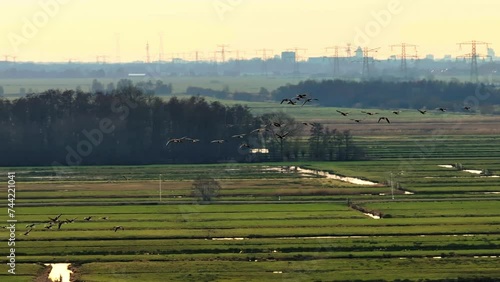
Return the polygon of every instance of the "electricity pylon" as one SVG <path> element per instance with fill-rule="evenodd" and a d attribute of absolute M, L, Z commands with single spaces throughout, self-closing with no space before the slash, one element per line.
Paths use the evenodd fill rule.
<path fill-rule="evenodd" d="M 370 75 L 370 67 L 369 69 L 370 58 L 373 62 L 373 57 L 369 57 L 369 54 L 373 52 L 373 53 L 378 51 L 379 47 L 375 48 L 369 49 L 366 47 L 364 47 L 363 50 L 363 67 L 362 74 L 363 78 L 368 78 Z"/>
<path fill-rule="evenodd" d="M 346 47 L 340 46 L 332 46 L 325 48 L 327 53 L 329 49 L 330 50 L 334 49 L 333 64 L 333 74 L 334 76 L 338 76 L 340 73 L 339 51 L 339 49 L 345 49 L 346 51 L 351 48 L 349 47 L 351 46 Z"/>
<path fill-rule="evenodd" d="M 417 52 L 417 46 L 412 44 L 402 43 L 400 44 L 394 45 L 390 45 L 392 52 L 394 47 L 401 47 L 401 53 L 398 57 L 398 55 L 395 56 L 400 58 L 401 60 L 401 64 L 400 69 L 406 79 L 408 77 L 407 70 L 407 58 L 411 58 L 418 59 Z M 414 54 L 410 54 L 410 55 L 407 53 L 408 49 L 406 48 L 413 48 Z"/>
<path fill-rule="evenodd" d="M 262 49 L 256 50 L 258 55 L 259 53 L 261 58 L 262 59 L 264 72 L 266 77 L 268 74 L 267 61 L 269 57 L 268 58 L 268 54 L 274 52 L 270 49 L 264 49 L 266 48 Z"/>
<path fill-rule="evenodd" d="M 466 58 L 471 58 L 471 65 L 470 78 L 472 82 L 479 82 L 478 75 L 477 61 L 477 57 L 487 57 L 487 55 L 481 55 L 477 53 L 477 45 L 486 45 L 486 49 L 491 44 L 489 43 L 474 40 L 467 42 L 456 43 L 458 44 L 460 49 L 461 49 L 463 45 L 471 45 L 471 53 L 460 56 Z"/>

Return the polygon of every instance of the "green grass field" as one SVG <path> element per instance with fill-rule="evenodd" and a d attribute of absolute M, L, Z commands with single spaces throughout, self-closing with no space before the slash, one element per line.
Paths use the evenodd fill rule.
<path fill-rule="evenodd" d="M 496 281 L 500 280 L 500 136 L 498 118 L 477 113 L 431 113 L 424 116 L 417 112 L 403 112 L 389 124 L 379 124 L 372 118 L 356 124 L 336 113 L 336 109 L 311 106 L 299 109 L 272 102 L 246 103 L 256 115 L 271 111 L 284 111 L 300 121 L 320 121 L 333 128 L 352 130 L 356 144 L 364 149 L 368 160 L 347 162 L 231 163 L 188 165 L 30 167 L 0 168 L 0 183 L 7 187 L 7 172 L 16 171 L 15 218 L 16 222 L 16 275 L 8 274 L 5 263 L 0 274 L 0 281 L 33 281 L 47 276 L 44 263 L 71 263 L 76 281 L 396 281 L 438 281 L 464 279 L 460 281 Z M 232 90 L 254 91 L 256 85 L 272 89 L 287 82 L 270 79 L 264 83 L 247 79 L 202 78 L 193 81 L 179 79 L 174 84 L 175 92 L 188 85 L 201 86 L 228 87 Z M 218 180 L 222 188 L 214 203 L 202 203 L 192 192 L 193 179 L 201 175 L 208 175 Z M 312 174 L 302 174 L 293 166 L 372 181 L 376 185 L 360 185 Z M 27 88 L 67 87 L 84 81 L 49 83 L 34 80 Z M 45 228 L 49 218 L 59 214 L 62 220 L 75 218 L 76 222 Z M 7 226 L 7 189 L 0 189 L 3 210 L 0 219 Z M 7 242 L 9 230 L 1 228 L 2 240 L 0 250 L 6 257 L 10 251 Z M 352 118 L 364 117 L 360 109 L 343 109 L 351 112 Z M 26 225 L 35 223 L 35 228 L 26 236 Z M 377 220 L 365 214 L 363 210 L 383 217 Z M 461 164 L 465 170 L 442 166 Z M 11 89 L 17 89 L 16 80 L 9 80 Z M 475 170 L 488 171 L 489 175 L 476 174 Z M 113 231 L 113 226 L 123 226 L 124 230 Z M 229 105 L 236 101 L 220 101 Z M 82 218 L 92 216 L 89 222 Z"/>
<path fill-rule="evenodd" d="M 408 164 L 396 157 L 362 162 L 321 162 L 242 164 L 73 167 L 63 178 L 49 167 L 0 168 L 0 175 L 12 170 L 16 171 L 16 260 L 18 271 L 14 278 L 5 272 L 0 274 L 1 281 L 30 281 L 36 277 L 45 275 L 43 263 L 70 262 L 77 280 L 86 281 L 287 281 L 420 280 L 459 279 L 499 279 L 498 260 L 500 256 L 500 179 L 437 166 L 459 162 L 469 169 L 488 168 L 495 172 L 500 168 L 498 150 L 487 157 L 442 159 L 440 155 L 420 159 L 401 174 L 401 167 Z M 192 179 L 201 174 L 211 175 L 219 180 L 223 189 L 213 204 L 201 204 L 191 193 Z M 363 186 L 313 175 L 301 175 L 283 165 L 315 169 L 378 182 L 376 186 Z M 75 222 L 50 229 L 43 228 L 49 218 L 62 213 L 61 220 L 76 218 Z M 384 215 L 382 219 L 376 220 L 347 205 L 346 198 L 367 210 Z M 391 171 L 404 190 L 396 190 L 393 199 L 387 181 Z M 488 142 L 476 142 L 478 152 L 489 149 Z M 403 153 L 409 149 L 403 144 L 387 146 Z M 159 174 L 162 174 L 162 202 L 159 201 Z M 28 235 L 24 235 L 26 224 L 37 224 Z M 461 136 L 461 142 L 472 143 L 474 138 Z M 112 231 L 116 225 L 123 226 L 125 230 Z M 0 250 L 8 254 L 5 240 Z M 89 222 L 82 219 L 87 216 L 93 216 Z M 369 141 L 376 145 L 375 138 Z"/>

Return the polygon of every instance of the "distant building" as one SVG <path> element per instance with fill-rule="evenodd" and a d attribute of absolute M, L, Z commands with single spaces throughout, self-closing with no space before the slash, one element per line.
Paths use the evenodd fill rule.
<path fill-rule="evenodd" d="M 327 56 L 324 56 L 320 57 L 309 57 L 307 62 L 309 63 L 320 64 L 328 64 L 330 62 L 330 58 L 326 57 Z"/>
<path fill-rule="evenodd" d="M 489 57 L 493 59 L 494 57 L 495 59 L 495 52 L 493 48 L 488 48 L 487 51 Z"/>
<path fill-rule="evenodd" d="M 292 51 L 284 51 L 281 53 L 281 57 L 282 61 L 286 62 L 290 62 L 294 63 L 296 60 L 296 53 Z"/>
<path fill-rule="evenodd" d="M 434 55 L 432 54 L 427 54 L 425 57 L 426 60 L 434 60 Z"/>
<path fill-rule="evenodd" d="M 355 57 L 358 58 L 363 58 L 363 51 L 361 47 L 358 47 L 355 51 Z"/>
<path fill-rule="evenodd" d="M 446 54 L 445 56 L 444 54 L 443 60 L 447 61 L 451 61 L 452 60 L 452 56 L 448 54 Z"/>

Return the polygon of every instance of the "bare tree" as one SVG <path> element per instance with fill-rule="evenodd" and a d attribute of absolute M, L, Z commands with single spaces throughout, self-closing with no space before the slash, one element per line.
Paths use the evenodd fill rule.
<path fill-rule="evenodd" d="M 193 196 L 198 197 L 201 201 L 206 202 L 211 202 L 214 198 L 218 196 L 220 191 L 221 187 L 219 182 L 213 178 L 209 177 L 198 177 L 193 183 L 192 190 Z"/>
<path fill-rule="evenodd" d="M 293 147 L 291 143 L 294 141 L 294 136 L 298 136 L 303 127 L 301 123 L 296 122 L 294 118 L 283 112 L 278 112 L 276 113 L 268 113 L 261 116 L 262 123 L 265 124 L 271 133 L 269 135 L 271 142 L 271 146 L 279 150 L 279 160 L 284 161 L 286 156 L 290 156 L 291 150 Z"/>

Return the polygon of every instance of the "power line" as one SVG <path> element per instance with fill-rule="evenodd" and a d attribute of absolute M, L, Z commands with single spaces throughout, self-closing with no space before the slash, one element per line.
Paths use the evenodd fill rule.
<path fill-rule="evenodd" d="M 146 63 L 150 64 L 148 63 L 150 63 L 150 59 L 149 46 L 149 42 L 147 42 L 146 45 Z"/>
<path fill-rule="evenodd" d="M 475 82 L 479 82 L 478 73 L 477 61 L 477 57 L 488 57 L 488 55 L 482 55 L 477 53 L 477 45 L 486 45 L 486 49 L 490 45 L 492 44 L 480 41 L 472 40 L 472 41 L 457 43 L 458 44 L 460 49 L 461 49 L 463 45 L 471 45 L 471 53 L 459 56 L 460 57 L 467 58 L 471 58 L 471 66 L 470 77 L 471 81 Z"/>
<path fill-rule="evenodd" d="M 411 58 L 418 59 L 417 52 L 417 46 L 412 44 L 402 43 L 401 44 L 395 45 L 390 45 L 392 51 L 394 47 L 401 47 L 401 53 L 399 56 L 401 60 L 401 64 L 400 68 L 406 79 L 407 75 L 407 58 Z M 407 48 L 413 48 L 414 52 L 414 55 L 408 55 L 407 52 Z"/>
<path fill-rule="evenodd" d="M 258 55 L 260 52 L 262 63 L 263 61 L 263 69 L 266 76 L 268 75 L 268 69 L 267 62 L 268 58 L 270 57 L 266 54 L 274 52 L 270 49 L 266 49 L 265 48 L 257 50 Z"/>
<path fill-rule="evenodd" d="M 372 62 L 373 61 L 373 57 L 370 57 L 369 54 L 373 52 L 377 52 L 379 48 L 380 47 L 376 48 L 368 49 L 369 48 L 365 47 L 363 49 L 363 67 L 362 74 L 363 78 L 367 78 L 370 77 L 370 70 L 369 65 L 370 67 L 370 58 Z"/>
<path fill-rule="evenodd" d="M 219 50 L 221 51 L 216 51 L 216 53 L 220 53 L 221 55 L 222 63 L 226 62 L 225 61 L 225 56 L 226 52 L 230 52 L 231 51 L 227 51 L 226 48 L 230 46 L 226 44 L 221 44 L 216 46 L 221 49 Z"/>
<path fill-rule="evenodd" d="M 327 47 L 326 46 L 325 51 L 328 52 L 328 50 L 334 50 L 333 61 L 333 74 L 334 76 L 338 76 L 340 73 L 339 51 L 339 49 L 341 49 L 350 50 L 350 46 L 345 47 L 343 46 L 330 46 L 332 47 Z"/>

